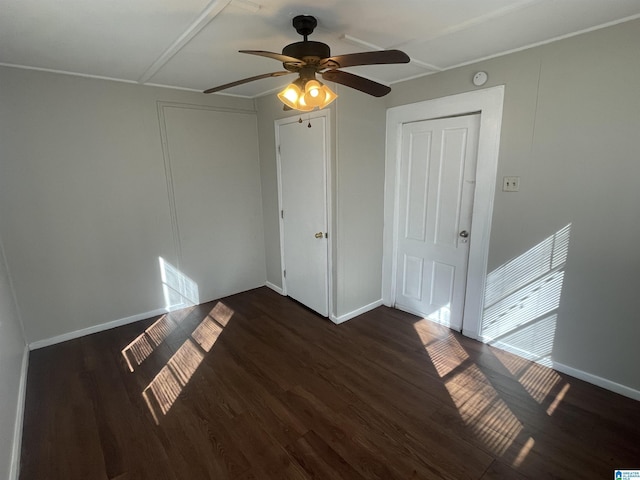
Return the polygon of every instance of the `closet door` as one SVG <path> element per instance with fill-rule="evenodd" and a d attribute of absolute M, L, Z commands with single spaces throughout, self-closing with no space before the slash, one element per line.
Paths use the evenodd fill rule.
<path fill-rule="evenodd" d="M 283 289 L 286 294 L 324 316 L 329 315 L 329 285 L 327 167 L 328 161 L 326 116 L 316 116 L 299 123 L 297 118 L 277 124 L 278 162 L 281 214 L 281 232 L 283 271 Z"/>

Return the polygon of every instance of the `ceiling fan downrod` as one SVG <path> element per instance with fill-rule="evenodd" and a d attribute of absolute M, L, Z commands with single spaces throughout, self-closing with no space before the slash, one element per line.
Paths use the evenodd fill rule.
<path fill-rule="evenodd" d="M 296 58 L 303 59 L 309 63 L 316 64 L 323 58 L 327 58 L 331 56 L 330 47 L 324 43 L 308 40 L 308 36 L 312 33 L 317 25 L 317 21 L 315 17 L 308 15 L 299 15 L 293 18 L 292 23 L 298 34 L 303 35 L 303 41 L 299 42 L 295 42 L 284 47 L 282 51 L 283 55 Z"/>

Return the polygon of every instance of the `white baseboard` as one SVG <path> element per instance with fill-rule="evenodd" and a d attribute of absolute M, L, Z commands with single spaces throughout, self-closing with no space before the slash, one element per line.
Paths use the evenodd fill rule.
<path fill-rule="evenodd" d="M 553 368 L 558 371 L 595 385 L 619 394 L 636 400 L 640 401 L 640 391 L 598 376 L 580 370 L 557 362 L 553 362 Z"/>
<path fill-rule="evenodd" d="M 482 341 L 479 337 L 477 331 L 464 329 L 464 325 L 463 324 L 463 329 L 461 333 L 466 337 L 473 339 L 473 340 Z"/>
<path fill-rule="evenodd" d="M 265 285 L 267 287 L 273 290 L 281 295 L 284 295 L 284 292 L 282 288 L 272 283 L 267 281 Z"/>
<path fill-rule="evenodd" d="M 500 341 L 494 341 L 483 336 L 479 341 L 508 352 L 542 365 L 553 369 L 553 363 L 549 355 L 542 356 L 539 354 L 528 351 Z"/>
<path fill-rule="evenodd" d="M 338 324 L 342 323 L 376 308 L 384 304 L 383 303 L 382 299 L 376 301 L 352 311 L 347 313 L 340 316 L 331 315 L 330 318 L 334 323 Z"/>
<path fill-rule="evenodd" d="M 111 321 L 101 324 L 70 332 L 46 339 L 36 341 L 29 344 L 29 349 L 33 350 L 49 346 L 73 339 L 107 330 L 149 318 L 167 313 L 168 309 L 164 308 L 138 314 L 128 317 Z"/>
<path fill-rule="evenodd" d="M 27 378 L 29 357 L 29 347 L 25 344 L 22 361 L 17 403 L 16 416 L 14 427 L 13 442 L 9 475 L 9 480 L 18 480 L 20 469 L 21 445 L 22 441 L 23 425 L 26 395 Z"/>
<path fill-rule="evenodd" d="M 508 344 L 500 342 L 491 342 L 491 340 L 486 338 L 481 338 L 480 341 L 509 352 L 524 358 L 554 369 L 558 371 L 600 387 L 605 389 L 622 395 L 640 401 L 640 391 L 598 376 L 551 360 L 547 357 L 541 360 L 536 358 L 536 355 Z"/>

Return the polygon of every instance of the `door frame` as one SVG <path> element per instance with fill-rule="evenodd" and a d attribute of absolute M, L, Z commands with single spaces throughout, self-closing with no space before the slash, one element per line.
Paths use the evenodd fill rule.
<path fill-rule="evenodd" d="M 399 206 L 399 176 L 402 130 L 402 125 L 406 123 L 474 113 L 480 113 L 480 121 L 472 227 L 473 232 L 470 243 L 462 332 L 465 336 L 478 339 L 481 323 L 493 207 L 495 193 L 504 95 L 504 85 L 493 87 L 387 109 L 386 130 L 385 193 L 384 208 L 383 263 L 382 293 L 384 305 L 394 307 L 396 296 L 397 245 Z"/>
<path fill-rule="evenodd" d="M 333 236 L 331 229 L 333 224 L 332 211 L 332 174 L 330 126 L 330 110 L 318 110 L 274 120 L 276 154 L 279 232 L 282 295 L 287 295 L 287 285 L 284 273 L 286 269 L 284 247 L 284 223 L 281 213 L 283 209 L 282 190 L 282 176 L 280 151 L 280 126 L 299 122 L 299 119 L 306 120 L 324 118 L 325 170 L 325 185 L 326 231 L 328 235 L 327 242 L 327 283 L 328 305 L 328 318 L 335 322 L 333 292 Z"/>

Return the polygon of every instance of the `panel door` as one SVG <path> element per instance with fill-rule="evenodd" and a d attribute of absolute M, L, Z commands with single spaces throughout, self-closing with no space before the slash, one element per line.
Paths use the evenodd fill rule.
<path fill-rule="evenodd" d="M 397 246 L 395 303 L 398 308 L 426 317 L 457 330 L 461 330 L 466 283 L 468 258 L 472 229 L 471 223 L 476 169 L 478 134 L 480 115 L 474 115 L 423 121 L 403 125 L 399 179 L 399 216 Z"/>

